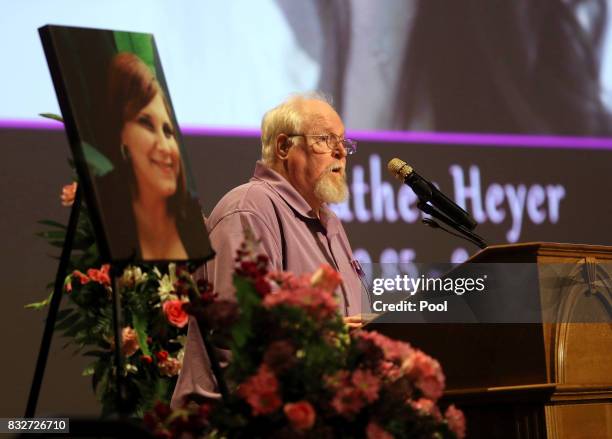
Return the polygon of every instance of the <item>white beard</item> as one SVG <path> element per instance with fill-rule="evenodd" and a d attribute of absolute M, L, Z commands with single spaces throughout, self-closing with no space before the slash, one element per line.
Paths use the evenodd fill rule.
<path fill-rule="evenodd" d="M 327 170 L 315 183 L 314 193 L 319 200 L 326 203 L 340 203 L 346 200 L 348 196 L 348 187 L 344 173 L 340 174 L 334 173 L 329 170 Z"/>

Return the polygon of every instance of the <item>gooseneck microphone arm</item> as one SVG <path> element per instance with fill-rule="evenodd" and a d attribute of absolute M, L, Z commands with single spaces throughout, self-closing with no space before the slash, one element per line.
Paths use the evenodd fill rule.
<path fill-rule="evenodd" d="M 431 183 L 416 173 L 410 165 L 399 159 L 395 158 L 388 162 L 388 168 L 391 174 L 410 187 L 415 193 L 419 200 L 417 207 L 425 213 L 442 222 L 460 234 L 460 236 L 442 227 L 434 220 L 423 221 L 425 224 L 435 228 L 439 228 L 455 236 L 461 237 L 476 245 L 481 248 L 486 248 L 487 244 L 483 238 L 472 231 L 477 226 L 477 222 L 467 212 L 446 196 Z"/>
<path fill-rule="evenodd" d="M 462 238 L 483 249 L 487 247 L 486 241 L 481 237 L 472 231 L 468 230 L 464 227 L 446 216 L 433 206 L 421 201 L 416 205 L 419 209 L 447 225 L 459 233 L 455 233 L 443 227 L 436 221 L 429 218 L 422 219 L 423 223 L 433 228 L 440 229 L 454 236 Z"/>

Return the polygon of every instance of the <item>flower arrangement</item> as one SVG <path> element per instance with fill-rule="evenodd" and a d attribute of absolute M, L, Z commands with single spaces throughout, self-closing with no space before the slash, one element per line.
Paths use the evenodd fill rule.
<path fill-rule="evenodd" d="M 243 438 L 293 437 L 386 439 L 395 437 L 436 438 L 464 438 L 465 421 L 461 411 L 450 405 L 443 414 L 437 404 L 444 390 L 445 379 L 438 361 L 406 343 L 393 340 L 379 333 L 347 329 L 339 313 L 334 291 L 341 281 L 339 275 L 328 266 L 323 266 L 311 276 L 294 276 L 288 273 L 270 273 L 267 269 L 267 257 L 256 254 L 256 242 L 249 236 L 238 252 L 234 281 L 237 292 L 237 304 L 209 296 L 188 308 L 214 334 L 226 336 L 234 357 L 225 375 L 231 391 L 228 401 L 208 401 L 203 404 L 190 403 L 175 412 L 162 402 L 144 416 L 146 425 L 160 437 L 214 437 Z"/>
<path fill-rule="evenodd" d="M 193 294 L 210 294 L 210 287 L 204 281 L 195 281 L 191 274 L 193 267 L 170 264 L 165 265 L 127 266 L 118 276 L 116 284 L 122 309 L 121 351 L 123 356 L 127 400 L 124 404 L 128 415 L 140 417 L 158 401 L 166 402 L 170 400 L 182 364 L 188 317 L 185 308 Z M 82 203 L 71 255 L 70 268 L 64 283 L 64 291 L 68 301 L 58 314 L 55 330 L 59 332 L 68 340 L 64 347 L 76 347 L 75 353 L 92 358 L 92 363 L 83 371 L 83 375 L 92 377 L 93 389 L 102 406 L 102 415 L 117 413 L 113 353 L 115 345 L 112 316 L 112 292 L 110 265 L 101 263 L 86 205 Z M 39 234 L 56 247 L 63 247 L 67 226 L 53 221 L 40 221 L 50 229 Z M 76 182 L 62 188 L 61 205 L 72 206 L 77 188 Z M 36 309 L 44 309 L 50 301 L 50 296 L 45 300 L 27 306 Z"/>

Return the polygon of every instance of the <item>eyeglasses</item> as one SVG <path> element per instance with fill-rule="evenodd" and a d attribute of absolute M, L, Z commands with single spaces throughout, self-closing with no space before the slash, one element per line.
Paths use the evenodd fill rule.
<path fill-rule="evenodd" d="M 357 142 L 351 139 L 342 138 L 334 134 L 315 135 L 315 134 L 307 135 L 309 134 L 287 134 L 288 137 L 296 137 L 313 138 L 318 139 L 312 145 L 314 152 L 321 154 L 336 150 L 341 144 L 345 150 L 347 155 L 351 155 L 357 153 Z"/>

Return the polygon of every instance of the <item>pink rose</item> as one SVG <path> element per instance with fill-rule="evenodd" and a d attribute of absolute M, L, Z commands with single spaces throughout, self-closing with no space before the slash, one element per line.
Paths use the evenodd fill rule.
<path fill-rule="evenodd" d="M 366 431 L 366 435 L 367 439 L 394 439 L 394 436 L 385 430 L 376 423 L 372 421 L 367 425 Z"/>
<path fill-rule="evenodd" d="M 445 417 L 448 424 L 450 430 L 460 439 L 465 438 L 466 434 L 466 424 L 465 417 L 462 411 L 458 409 L 453 405 L 450 405 L 445 413 Z"/>
<path fill-rule="evenodd" d="M 316 414 L 314 409 L 310 403 L 306 401 L 300 401 L 295 403 L 289 403 L 285 404 L 283 411 L 291 423 L 292 427 L 298 430 L 308 430 L 315 424 Z"/>
<path fill-rule="evenodd" d="M 318 270 L 312 275 L 311 281 L 311 285 L 329 292 L 334 292 L 339 285 L 341 284 L 342 280 L 340 274 L 327 264 L 322 264 Z"/>
<path fill-rule="evenodd" d="M 77 188 L 77 182 L 73 182 L 73 183 L 63 186 L 61 196 L 60 195 L 61 200 L 61 204 L 66 207 L 71 206 L 74 202 L 75 197 Z"/>
<path fill-rule="evenodd" d="M 184 311 L 183 306 L 183 302 L 179 300 L 169 300 L 163 303 L 163 311 L 169 323 L 179 328 L 183 328 L 188 322 L 188 314 Z"/>
<path fill-rule="evenodd" d="M 121 351 L 125 357 L 129 357 L 136 353 L 140 347 L 138 341 L 136 331 L 128 326 L 123 328 L 122 333 L 122 346 Z"/>

